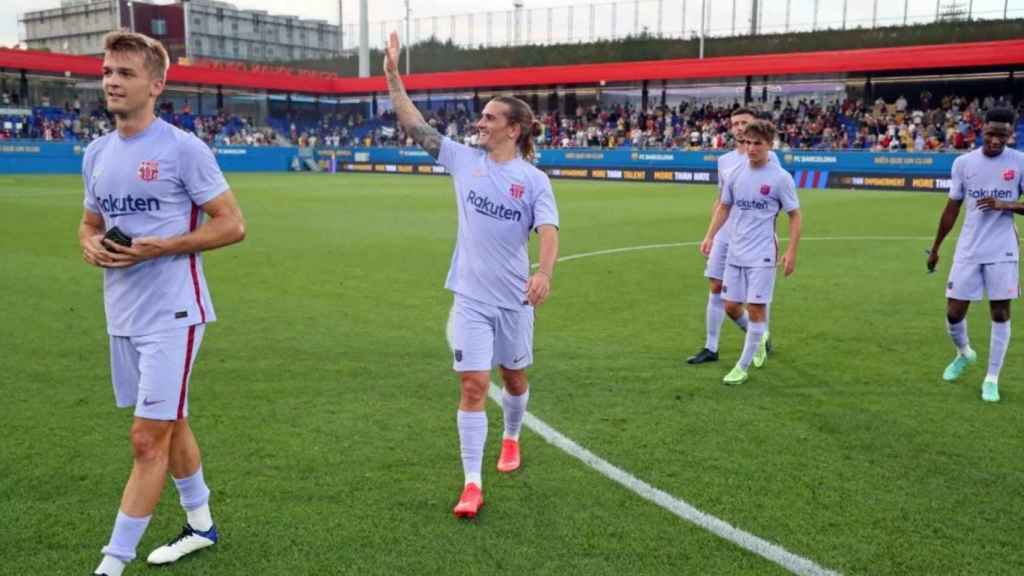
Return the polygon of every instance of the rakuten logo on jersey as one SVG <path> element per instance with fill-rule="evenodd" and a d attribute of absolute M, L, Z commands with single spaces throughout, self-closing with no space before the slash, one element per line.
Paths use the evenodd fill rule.
<path fill-rule="evenodd" d="M 750 200 L 743 199 L 736 201 L 735 205 L 742 210 L 769 210 L 772 204 L 766 200 Z"/>
<path fill-rule="evenodd" d="M 476 212 L 492 219 L 519 222 L 522 218 L 522 211 L 513 209 L 507 207 L 503 204 L 497 204 L 489 198 L 477 195 L 474 191 L 470 190 L 467 200 L 474 208 Z"/>
<path fill-rule="evenodd" d="M 157 211 L 160 211 L 160 201 L 156 198 L 136 198 L 130 195 L 119 197 L 109 195 L 106 197 L 98 197 L 97 201 L 102 210 L 110 216 L 118 216 Z"/>
<path fill-rule="evenodd" d="M 968 190 L 967 195 L 974 199 L 978 199 L 986 197 L 991 197 L 1003 200 L 1014 199 L 1014 191 L 1007 189 L 988 189 L 982 188 L 980 189 Z"/>

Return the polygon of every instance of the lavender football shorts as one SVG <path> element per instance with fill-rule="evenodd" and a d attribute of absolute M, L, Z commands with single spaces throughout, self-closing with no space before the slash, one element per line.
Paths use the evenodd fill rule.
<path fill-rule="evenodd" d="M 741 267 L 727 264 L 723 280 L 723 288 L 721 296 L 726 301 L 743 303 L 760 304 L 769 304 L 772 300 L 775 281 L 775 267 Z"/>
<path fill-rule="evenodd" d="M 946 296 L 952 299 L 970 301 L 978 301 L 983 299 L 987 293 L 988 300 L 996 301 L 1017 299 L 1019 293 L 1019 279 L 1018 262 L 1003 262 L 983 264 L 962 263 L 954 260 L 947 283 Z"/>
<path fill-rule="evenodd" d="M 188 392 L 190 376 L 205 330 L 205 323 L 187 327 L 176 328 L 141 336 L 110 336 L 110 347 L 112 379 L 116 405 L 122 408 L 135 406 L 134 416 L 146 419 L 172 421 L 186 418 L 188 414 Z"/>
<path fill-rule="evenodd" d="M 453 369 L 458 372 L 475 371 L 489 371 L 496 365 L 515 370 L 526 368 L 532 363 L 534 309 L 530 306 L 512 310 L 485 303 L 456 293 L 448 322 L 448 340 L 454 356 Z"/>

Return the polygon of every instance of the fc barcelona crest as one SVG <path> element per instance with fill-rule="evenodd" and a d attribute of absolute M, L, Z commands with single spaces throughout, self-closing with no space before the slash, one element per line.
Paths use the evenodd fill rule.
<path fill-rule="evenodd" d="M 139 166 L 138 170 L 138 174 L 141 180 L 148 182 L 156 180 L 159 175 L 159 162 L 154 160 L 149 160 L 147 161 L 142 161 Z"/>
<path fill-rule="evenodd" d="M 1014 170 L 1011 169 L 1007 170 L 1003 173 L 1003 179 L 1006 181 L 1011 181 L 1015 178 L 1016 174 Z"/>
<path fill-rule="evenodd" d="M 514 199 L 520 199 L 523 197 L 525 190 L 525 186 L 518 184 L 512 184 L 509 191 L 510 196 Z"/>
<path fill-rule="evenodd" d="M 760 187 L 760 194 L 764 196 L 768 196 L 770 194 L 771 190 L 771 186 L 766 184 Z"/>

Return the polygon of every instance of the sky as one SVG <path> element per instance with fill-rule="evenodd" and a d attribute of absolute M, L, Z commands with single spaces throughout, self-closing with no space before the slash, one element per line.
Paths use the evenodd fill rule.
<path fill-rule="evenodd" d="M 532 42 L 587 40 L 592 26 L 595 36 L 622 35 L 646 27 L 649 32 L 675 36 L 695 35 L 699 26 L 700 0 L 522 0 L 529 13 L 529 38 Z M 876 18 L 882 23 L 897 24 L 902 22 L 905 7 L 910 22 L 934 20 L 936 0 L 761 0 L 763 5 L 763 24 L 766 31 L 782 31 L 785 27 L 788 4 L 789 27 L 807 29 L 813 25 L 816 4 L 819 25 L 841 26 L 844 3 L 847 8 L 847 26 L 869 26 L 872 19 L 873 5 L 877 4 Z M 409 0 L 414 19 L 420 19 L 419 28 L 411 30 L 413 37 L 424 38 L 434 32 L 440 37 L 447 37 L 454 28 L 456 42 L 478 44 L 487 42 L 487 20 L 479 0 Z M 240 8 L 265 10 L 273 14 L 290 14 L 338 23 L 338 0 L 232 0 Z M 728 35 L 734 30 L 748 30 L 752 0 L 710 0 L 709 35 Z M 26 11 L 59 7 L 61 0 L 0 0 L 0 46 L 11 46 L 19 41 L 18 16 Z M 400 28 L 400 19 L 405 15 L 405 0 L 369 0 L 371 44 L 380 41 L 383 32 Z M 959 3 L 965 8 L 971 3 L 976 16 L 983 18 L 1000 18 L 1006 6 L 1011 17 L 1024 18 L 1024 0 L 939 0 L 940 5 Z M 496 13 L 491 16 L 491 42 L 502 43 L 513 34 L 507 28 L 507 15 Z M 359 0 L 342 0 L 347 25 L 357 23 Z M 494 11 L 512 10 L 513 0 L 493 0 L 484 5 Z M 572 34 L 569 38 L 569 5 L 573 7 Z M 159 0 L 155 3 L 170 3 L 166 0 Z"/>

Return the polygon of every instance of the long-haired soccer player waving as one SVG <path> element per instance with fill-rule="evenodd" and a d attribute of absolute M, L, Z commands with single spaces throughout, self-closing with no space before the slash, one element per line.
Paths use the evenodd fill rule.
<path fill-rule="evenodd" d="M 549 178 L 528 161 L 533 155 L 533 140 L 541 128 L 529 106 L 518 98 L 498 96 L 487 103 L 477 124 L 479 149 L 466 146 L 442 136 L 426 122 L 405 91 L 397 69 L 400 52 L 398 34 L 391 33 L 384 64 L 390 95 L 399 123 L 410 136 L 452 174 L 458 212 L 457 240 L 445 286 L 455 294 L 450 317 L 453 365 L 462 386 L 457 421 L 465 479 L 464 489 L 453 513 L 458 517 L 475 517 L 483 503 L 481 465 L 487 432 L 486 401 L 492 366 L 499 365 L 504 385 L 503 403 L 505 428 L 498 470 L 507 473 L 520 467 L 518 438 L 529 394 L 525 369 L 532 363 L 534 307 L 543 303 L 548 295 L 558 251 L 558 213 Z M 539 234 L 539 268 L 529 275 L 528 242 L 531 229 Z"/>

